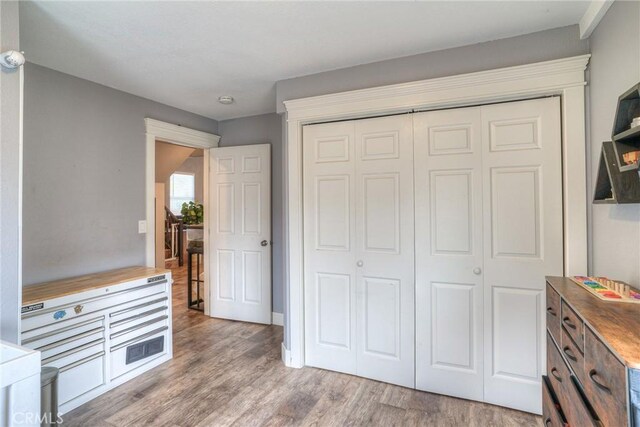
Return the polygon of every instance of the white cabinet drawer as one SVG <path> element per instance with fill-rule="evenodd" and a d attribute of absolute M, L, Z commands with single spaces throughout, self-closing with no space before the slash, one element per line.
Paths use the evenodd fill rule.
<path fill-rule="evenodd" d="M 128 318 L 159 307 L 166 307 L 170 304 L 168 296 L 160 294 L 161 295 L 154 295 L 124 304 L 117 307 L 109 313 L 109 321 L 111 325 L 125 318 Z"/>
<path fill-rule="evenodd" d="M 111 378 L 114 379 L 147 363 L 166 354 L 167 350 L 169 327 L 161 327 L 135 339 L 131 340 L 120 345 L 113 347 L 110 353 L 111 367 Z M 150 356 L 145 356 L 141 359 L 127 364 L 127 349 L 133 346 L 152 340 L 160 338 L 162 336 L 161 346 L 162 344 L 162 350 Z"/>
<path fill-rule="evenodd" d="M 58 401 L 60 405 L 64 404 L 104 384 L 105 380 L 104 364 L 105 360 L 105 351 L 92 354 L 78 361 L 60 368 L 58 387 L 59 392 Z"/>
<path fill-rule="evenodd" d="M 22 345 L 30 346 L 37 341 L 43 340 L 42 342 L 38 342 L 36 346 L 40 346 L 48 344 L 54 341 L 49 341 L 45 340 L 48 336 L 52 337 L 60 333 L 69 333 L 69 335 L 75 334 L 75 328 L 84 328 L 84 326 L 105 318 L 103 314 L 97 314 L 95 315 L 71 319 L 63 324 L 55 323 L 47 325 L 21 333 Z"/>
<path fill-rule="evenodd" d="M 22 317 L 22 331 L 28 331 L 52 324 L 65 324 L 72 319 L 79 318 L 123 304 L 149 297 L 152 295 L 166 293 L 168 288 L 168 283 L 165 281 L 119 290 L 112 293 L 55 305 L 53 303 L 49 307 L 49 302 L 45 302 L 45 307 L 42 311 L 38 311 L 25 314 Z"/>
<path fill-rule="evenodd" d="M 110 332 L 112 338 L 128 330 L 134 330 L 136 326 L 141 325 L 149 321 L 165 316 L 168 318 L 168 307 L 166 299 L 152 303 L 134 307 L 122 312 L 118 312 L 116 316 L 112 315 L 115 313 L 110 313 Z"/>
<path fill-rule="evenodd" d="M 73 349 L 42 360 L 42 366 L 52 366 L 61 369 L 67 366 L 78 362 L 105 350 L 104 346 L 105 340 L 103 339 L 98 339 Z"/>
<path fill-rule="evenodd" d="M 48 328 L 41 328 L 31 331 L 30 335 L 22 334 L 22 344 L 30 348 L 42 351 L 43 347 L 51 346 L 57 344 L 63 344 L 67 341 L 73 340 L 74 337 L 81 338 L 79 337 L 91 331 L 95 332 L 95 330 L 100 329 L 104 330 L 104 316 L 79 322 L 66 326 L 62 328 L 58 327 L 54 329 Z"/>
<path fill-rule="evenodd" d="M 110 342 L 111 350 L 133 340 L 135 340 L 142 336 L 150 333 L 160 328 L 168 327 L 169 323 L 169 317 L 165 311 L 165 315 L 161 313 L 144 320 L 145 321 L 123 329 L 118 332 L 112 333 L 110 335 Z"/>
<path fill-rule="evenodd" d="M 42 352 L 42 359 L 48 359 L 68 351 L 77 349 L 90 343 L 104 340 L 104 327 L 100 327 L 69 338 L 65 340 L 51 344 L 38 348 L 38 350 Z"/>

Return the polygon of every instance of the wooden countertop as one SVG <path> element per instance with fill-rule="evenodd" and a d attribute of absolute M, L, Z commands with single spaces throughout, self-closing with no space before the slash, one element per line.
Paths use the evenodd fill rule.
<path fill-rule="evenodd" d="M 130 281 L 163 274 L 171 272 L 169 270 L 139 266 L 135 266 L 102 272 L 48 282 L 23 287 L 22 305 L 26 305 L 90 290 L 119 284 Z"/>
<path fill-rule="evenodd" d="M 562 297 L 584 320 L 590 328 L 627 367 L 640 370 L 640 304 L 602 301 L 566 277 L 546 277 L 547 281 Z"/>

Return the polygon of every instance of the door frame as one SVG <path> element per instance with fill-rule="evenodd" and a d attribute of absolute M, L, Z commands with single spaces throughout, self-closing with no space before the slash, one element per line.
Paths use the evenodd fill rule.
<path fill-rule="evenodd" d="M 285 326 L 289 336 L 288 350 L 283 344 L 283 360 L 286 366 L 298 368 L 304 366 L 304 243 L 303 212 L 302 127 L 307 124 L 336 120 L 370 117 L 389 114 L 422 111 L 528 99 L 546 96 L 561 96 L 563 189 L 564 263 L 565 276 L 583 274 L 587 271 L 587 206 L 585 104 L 585 71 L 591 54 L 446 77 L 284 101 L 287 114 L 286 191 L 287 207 L 286 211 L 287 243 L 285 275 L 288 286 L 288 298 L 285 302 L 288 312 Z"/>
<path fill-rule="evenodd" d="M 205 151 L 204 160 L 203 205 L 207 205 L 209 198 L 208 180 L 209 176 L 209 149 L 218 147 L 220 136 L 149 118 L 145 118 L 146 151 L 145 172 L 145 198 L 146 220 L 146 266 L 155 268 L 155 149 L 156 141 L 160 141 L 183 146 L 201 149 Z M 205 208 L 204 215 L 204 246 L 208 248 L 209 230 L 209 211 Z M 209 268 L 207 256 L 204 256 L 204 295 L 208 296 L 209 286 L 209 279 L 208 274 Z M 209 297 L 204 300 L 204 313 L 209 316 Z"/>

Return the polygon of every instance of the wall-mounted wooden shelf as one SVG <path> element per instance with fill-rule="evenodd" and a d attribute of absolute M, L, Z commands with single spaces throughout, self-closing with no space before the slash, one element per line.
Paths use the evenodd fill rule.
<path fill-rule="evenodd" d="M 617 142 L 633 141 L 640 139 L 640 126 L 635 126 L 637 127 L 630 128 L 613 136 L 613 140 Z"/>
<path fill-rule="evenodd" d="M 603 142 L 594 195 L 594 203 L 600 204 L 605 203 L 615 204 L 640 203 L 640 176 L 635 168 L 632 170 L 621 170 L 618 155 L 614 147 L 615 143 L 611 141 Z"/>
<path fill-rule="evenodd" d="M 623 172 L 637 171 L 640 168 L 638 162 L 629 163 L 625 161 L 624 156 L 635 151 L 640 151 L 640 126 L 631 126 L 634 119 L 640 117 L 640 83 L 634 86 L 621 95 L 618 99 L 613 128 L 612 133 L 613 148 L 619 170 Z"/>
<path fill-rule="evenodd" d="M 630 127 L 634 118 L 640 117 L 640 82 L 619 96 L 616 111 L 612 133 L 612 140 L 615 141 L 635 142 L 640 144 L 640 126 Z"/>
<path fill-rule="evenodd" d="M 625 140 L 620 141 L 614 141 L 612 145 L 613 145 L 614 150 L 617 161 L 618 167 L 621 172 L 633 171 L 638 170 L 639 166 L 637 162 L 635 163 L 627 164 L 624 160 L 623 156 L 628 153 L 640 150 L 640 144 L 633 142 L 628 142 Z"/>

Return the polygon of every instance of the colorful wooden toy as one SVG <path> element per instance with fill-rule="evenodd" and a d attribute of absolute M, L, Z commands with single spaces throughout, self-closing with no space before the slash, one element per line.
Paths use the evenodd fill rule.
<path fill-rule="evenodd" d="M 605 277 L 572 276 L 571 280 L 591 293 L 602 300 L 606 301 L 636 303 L 640 303 L 640 291 L 623 282 L 612 280 Z"/>

